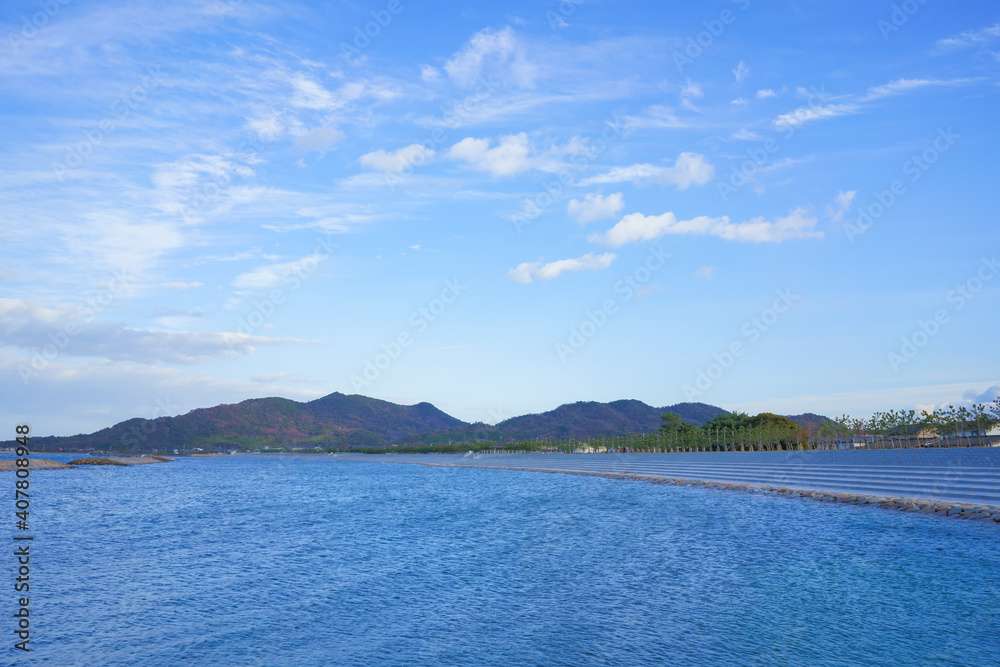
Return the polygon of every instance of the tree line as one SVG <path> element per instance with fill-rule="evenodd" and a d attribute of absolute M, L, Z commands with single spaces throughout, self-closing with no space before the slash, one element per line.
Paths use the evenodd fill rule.
<path fill-rule="evenodd" d="M 1000 397 L 991 404 L 975 404 L 956 408 L 953 404 L 930 411 L 921 410 L 918 416 L 915 410 L 876 412 L 868 419 L 860 419 L 844 415 L 822 425 L 817 436 L 818 441 L 825 444 L 847 442 L 857 443 L 875 448 L 901 448 L 917 446 L 985 446 L 990 444 L 989 431 L 1000 424 Z"/>
<path fill-rule="evenodd" d="M 956 408 L 952 405 L 917 414 L 915 410 L 876 412 L 867 420 L 846 415 L 818 424 L 799 425 L 789 418 L 766 412 L 752 416 L 741 412 L 723 413 L 700 426 L 687 423 L 678 413 L 661 414 L 661 427 L 653 433 L 583 438 L 538 438 L 514 442 L 484 441 L 398 446 L 388 449 L 381 447 L 352 447 L 349 451 L 361 453 L 409 453 L 550 452 L 573 453 L 775 451 L 866 448 L 873 449 L 946 446 L 987 446 L 991 444 L 988 432 L 1000 423 L 1000 397 L 992 404 L 979 404 Z"/>

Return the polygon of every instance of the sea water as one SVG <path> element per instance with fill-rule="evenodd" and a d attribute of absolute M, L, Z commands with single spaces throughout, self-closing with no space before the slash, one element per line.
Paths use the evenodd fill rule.
<path fill-rule="evenodd" d="M 31 473 L 31 653 L 17 652 L 10 613 L 4 653 L 11 664 L 94 665 L 924 665 L 1000 665 L 1000 526 L 752 494 L 559 474 L 284 458 L 219 457 L 131 467 L 93 467 Z M 0 559 L 10 581 L 3 608 L 15 609 L 13 556 Z M 0 472 L 0 484 L 13 488 L 14 475 Z"/>

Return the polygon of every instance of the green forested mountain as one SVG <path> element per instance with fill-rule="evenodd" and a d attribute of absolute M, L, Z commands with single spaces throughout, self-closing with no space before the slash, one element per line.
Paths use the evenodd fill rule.
<path fill-rule="evenodd" d="M 427 403 L 405 406 L 363 396 L 334 393 L 319 399 L 303 403 L 281 398 L 251 399 L 238 403 L 193 410 L 187 414 L 150 420 L 131 419 L 91 434 L 57 438 L 33 438 L 34 445 L 39 448 L 164 450 L 200 448 L 210 450 L 241 448 L 372 446 L 436 430 L 453 428 L 465 424 Z"/>
<path fill-rule="evenodd" d="M 495 427 L 504 438 L 516 440 L 535 438 L 575 438 L 609 436 L 630 433 L 650 433 L 657 430 L 661 423 L 660 415 L 665 412 L 674 412 L 693 425 L 699 425 L 726 411 L 720 408 L 701 403 L 683 403 L 661 408 L 653 407 L 637 400 L 620 400 L 609 403 L 585 402 L 566 404 L 547 412 L 516 417 L 503 421 Z"/>
<path fill-rule="evenodd" d="M 658 409 L 637 400 L 621 400 L 608 403 L 580 402 L 563 405 L 550 411 L 511 418 L 495 425 L 469 424 L 446 414 L 429 403 L 406 406 L 358 395 L 335 393 L 306 403 L 280 398 L 263 398 L 195 410 L 183 415 L 146 420 L 134 418 L 91 434 L 57 438 L 33 438 L 33 445 L 38 449 L 162 451 L 201 449 L 207 451 L 239 449 L 375 447 L 400 443 L 437 443 L 479 441 L 512 441 L 541 438 L 546 439 L 583 438 L 654 432 L 661 426 L 661 413 L 670 412 L 680 415 L 683 421 L 697 427 L 727 411 L 702 403 L 683 403 Z M 826 419 L 815 415 L 802 415 L 791 419 L 809 421 Z"/>

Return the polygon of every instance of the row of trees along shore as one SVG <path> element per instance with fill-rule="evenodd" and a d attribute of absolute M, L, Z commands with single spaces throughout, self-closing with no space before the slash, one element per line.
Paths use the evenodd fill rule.
<path fill-rule="evenodd" d="M 686 422 L 676 413 L 664 413 L 661 428 L 654 433 L 575 439 L 533 439 L 514 442 L 476 441 L 434 445 L 425 444 L 390 447 L 356 447 L 349 450 L 360 453 L 453 453 L 473 451 L 592 453 L 615 452 L 693 452 L 817 450 L 862 448 L 885 449 L 924 447 L 970 447 L 991 445 L 989 431 L 1000 424 L 1000 397 L 992 404 L 975 404 L 969 407 L 948 407 L 918 414 L 913 410 L 876 412 L 868 419 L 853 418 L 847 415 L 818 424 L 799 425 L 788 418 L 770 413 L 763 413 L 753 416 L 738 412 L 721 414 L 699 427 Z"/>

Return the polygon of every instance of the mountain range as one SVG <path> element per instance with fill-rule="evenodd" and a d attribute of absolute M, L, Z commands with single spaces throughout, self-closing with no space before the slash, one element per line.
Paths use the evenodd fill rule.
<path fill-rule="evenodd" d="M 636 400 L 620 400 L 607 403 L 581 402 L 566 404 L 547 412 L 514 417 L 493 425 L 463 422 L 424 402 L 408 406 L 358 395 L 347 395 L 336 392 L 313 401 L 299 402 L 282 398 L 262 398 L 198 409 L 183 415 L 149 420 L 134 418 L 90 434 L 61 437 L 32 437 L 35 449 L 164 451 L 200 449 L 213 451 L 226 449 L 364 447 L 398 444 L 421 444 L 472 441 L 513 441 L 537 438 L 554 439 L 595 437 L 655 431 L 661 425 L 660 414 L 674 411 L 690 424 L 700 426 L 726 410 L 702 403 L 684 403 L 657 408 Z M 827 418 L 808 414 L 790 417 L 801 424 L 820 423 Z"/>

